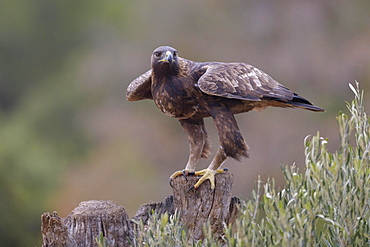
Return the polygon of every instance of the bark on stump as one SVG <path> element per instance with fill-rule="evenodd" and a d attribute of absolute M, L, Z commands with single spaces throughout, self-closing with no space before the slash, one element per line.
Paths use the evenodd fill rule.
<path fill-rule="evenodd" d="M 43 247 L 76 246 L 98 246 L 95 238 L 99 236 L 102 232 L 109 246 L 129 246 L 129 239 L 133 239 L 133 231 L 127 215 L 123 207 L 111 201 L 88 201 L 84 202 L 81 202 L 77 208 L 75 208 L 67 218 L 60 218 L 55 211 L 53 215 L 46 213 L 41 216 L 42 225 L 41 229 L 43 240 Z"/>
<path fill-rule="evenodd" d="M 151 202 L 140 206 L 135 215 L 131 220 L 134 225 L 136 223 L 134 222 L 139 222 L 141 221 L 145 223 L 147 222 L 153 210 L 157 214 L 161 215 L 165 213 L 169 215 L 174 215 L 175 211 L 173 203 L 173 196 L 171 195 L 167 197 L 166 197 L 164 201 L 155 203 L 156 202 Z"/>
<path fill-rule="evenodd" d="M 232 224 L 235 220 L 238 213 L 238 209 L 237 205 L 240 203 L 239 199 L 235 197 L 231 198 L 231 191 L 233 183 L 233 175 L 229 173 L 215 175 L 215 182 L 216 186 L 214 190 L 211 189 L 209 180 L 205 181 L 199 188 L 190 190 L 188 189 L 197 182 L 200 176 L 188 176 L 186 180 L 183 176 L 176 177 L 173 182 L 174 208 L 180 212 L 180 216 L 182 221 L 188 228 L 192 237 L 197 240 L 200 240 L 204 238 L 203 227 L 208 221 L 215 238 L 220 238 L 223 234 L 223 223 Z"/>

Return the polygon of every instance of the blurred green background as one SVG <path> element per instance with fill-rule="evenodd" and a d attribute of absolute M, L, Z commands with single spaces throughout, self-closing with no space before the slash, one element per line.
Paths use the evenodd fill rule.
<path fill-rule="evenodd" d="M 197 61 L 238 61 L 252 64 L 268 73 L 279 82 L 316 104 L 326 109 L 327 113 L 314 113 L 309 111 L 271 108 L 263 111 L 238 115 L 237 120 L 244 136 L 251 148 L 251 157 L 240 162 L 227 161 L 225 165 L 235 176 L 233 194 L 248 199 L 259 174 L 264 181 L 268 176 L 276 178 L 277 184 L 283 181 L 279 164 L 296 164 L 303 167 L 303 139 L 308 135 L 315 135 L 317 130 L 331 141 L 329 147 L 334 151 L 339 145 L 335 116 L 353 98 L 347 84 L 357 79 L 370 94 L 370 1 L 313 0 L 309 1 L 172 1 L 32 0 L 28 1 L 2 0 L 0 4 L 0 246 L 41 246 L 40 215 L 45 212 L 57 211 L 61 217 L 66 217 L 81 201 L 93 199 L 112 200 L 124 206 L 131 218 L 139 206 L 150 201 L 160 201 L 172 192 L 167 181 L 172 172 L 184 168 L 188 154 L 187 140 L 178 122 L 162 114 L 151 101 L 129 102 L 125 100 L 125 88 L 135 78 L 149 69 L 151 52 L 160 45 L 169 45 L 178 49 L 180 56 Z M 214 148 L 218 146 L 218 139 L 212 121 L 208 119 L 207 124 Z M 210 160 L 200 162 L 198 168 L 205 168 Z"/>

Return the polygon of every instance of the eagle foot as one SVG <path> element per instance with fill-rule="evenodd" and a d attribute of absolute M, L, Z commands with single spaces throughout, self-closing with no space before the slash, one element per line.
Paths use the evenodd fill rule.
<path fill-rule="evenodd" d="M 202 176 L 195 185 L 189 188 L 188 192 L 193 189 L 195 189 L 199 187 L 202 183 L 208 179 L 211 183 L 211 189 L 213 190 L 215 187 L 215 177 L 214 179 L 215 174 L 224 173 L 228 171 L 228 168 L 224 168 L 215 170 L 212 170 L 207 168 L 199 171 L 193 171 L 185 170 L 177 171 L 170 176 L 169 181 L 170 186 L 173 188 L 172 182 L 175 177 L 183 175 L 187 182 L 187 176 L 190 175 Z"/>
<path fill-rule="evenodd" d="M 196 172 L 194 172 L 190 175 L 195 175 L 199 176 L 200 175 L 202 176 L 195 185 L 189 188 L 188 192 L 193 189 L 197 189 L 202 183 L 208 179 L 209 180 L 210 180 L 212 190 L 215 189 L 215 175 L 220 173 L 224 173 L 228 171 L 228 168 L 213 170 L 207 168 Z"/>
<path fill-rule="evenodd" d="M 177 171 L 170 176 L 169 181 L 170 186 L 173 188 L 172 182 L 175 177 L 183 175 L 186 181 L 188 181 L 187 178 L 188 175 L 194 175 L 195 172 L 191 170 L 184 170 L 186 169 L 178 171 Z"/>

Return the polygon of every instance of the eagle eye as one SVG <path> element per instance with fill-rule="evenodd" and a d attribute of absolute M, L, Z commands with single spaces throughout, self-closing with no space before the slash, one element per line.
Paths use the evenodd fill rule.
<path fill-rule="evenodd" d="M 174 58 L 175 57 L 178 55 L 177 51 L 174 51 L 173 54 Z"/>
<path fill-rule="evenodd" d="M 161 58 L 162 52 L 156 52 L 154 53 L 155 57 L 159 58 L 160 56 Z"/>

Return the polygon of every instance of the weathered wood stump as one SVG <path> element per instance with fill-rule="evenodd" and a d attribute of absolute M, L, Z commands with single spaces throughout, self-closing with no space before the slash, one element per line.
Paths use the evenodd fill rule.
<path fill-rule="evenodd" d="M 174 207 L 175 209 L 179 210 L 182 222 L 184 222 L 194 239 L 199 240 L 204 238 L 203 228 L 208 220 L 215 238 L 219 238 L 223 233 L 223 223 L 232 224 L 235 220 L 237 216 L 238 210 L 236 205 L 239 204 L 239 199 L 231 196 L 231 191 L 233 183 L 233 175 L 230 173 L 225 173 L 215 175 L 215 182 L 216 186 L 214 190 L 211 189 L 209 180 L 205 181 L 200 187 L 189 191 L 189 188 L 197 182 L 200 176 L 191 176 L 187 177 L 187 181 L 183 176 L 178 177 L 173 181 Z"/>
<path fill-rule="evenodd" d="M 216 188 L 211 190 L 209 181 L 204 182 L 199 188 L 188 191 L 190 187 L 196 183 L 199 178 L 198 176 L 188 176 L 187 180 L 181 176 L 174 179 L 173 183 L 173 196 L 169 196 L 162 202 L 145 204 L 140 207 L 131 221 L 123 208 L 112 201 L 93 201 L 81 202 L 79 206 L 71 212 L 69 216 L 65 218 L 60 218 L 55 211 L 54 214 L 46 213 L 41 216 L 41 229 L 43 240 L 43 247 L 72 246 L 97 246 L 96 238 L 102 233 L 107 241 L 108 246 L 129 246 L 130 241 L 135 237 L 134 223 L 141 220 L 145 223 L 149 218 L 152 210 L 160 214 L 167 213 L 172 216 L 177 209 L 180 213 L 181 221 L 187 226 L 191 238 L 199 240 L 204 238 L 203 227 L 209 221 L 214 237 L 219 239 L 223 233 L 223 223 L 231 224 L 237 219 L 239 199 L 235 197 L 231 197 L 231 190 L 233 182 L 233 175 L 229 173 L 215 175 Z"/>
<path fill-rule="evenodd" d="M 109 246 L 129 246 L 129 239 L 133 239 L 133 231 L 127 215 L 123 207 L 111 201 L 89 201 L 81 202 L 79 206 L 73 210 L 69 216 L 65 218 L 60 218 L 55 211 L 54 214 L 47 213 L 43 214 L 41 218 L 42 224 L 41 229 L 43 240 L 43 247 L 76 246 L 98 246 L 95 238 L 99 236 L 101 232 L 106 239 Z"/>
<path fill-rule="evenodd" d="M 135 222 L 139 222 L 140 220 L 146 223 L 149 218 L 152 211 L 160 215 L 166 213 L 169 215 L 174 215 L 175 211 L 173 203 L 173 195 L 166 197 L 164 201 L 162 202 L 156 202 L 158 203 L 153 202 L 141 205 L 135 215 L 131 220 L 135 225 Z"/>

